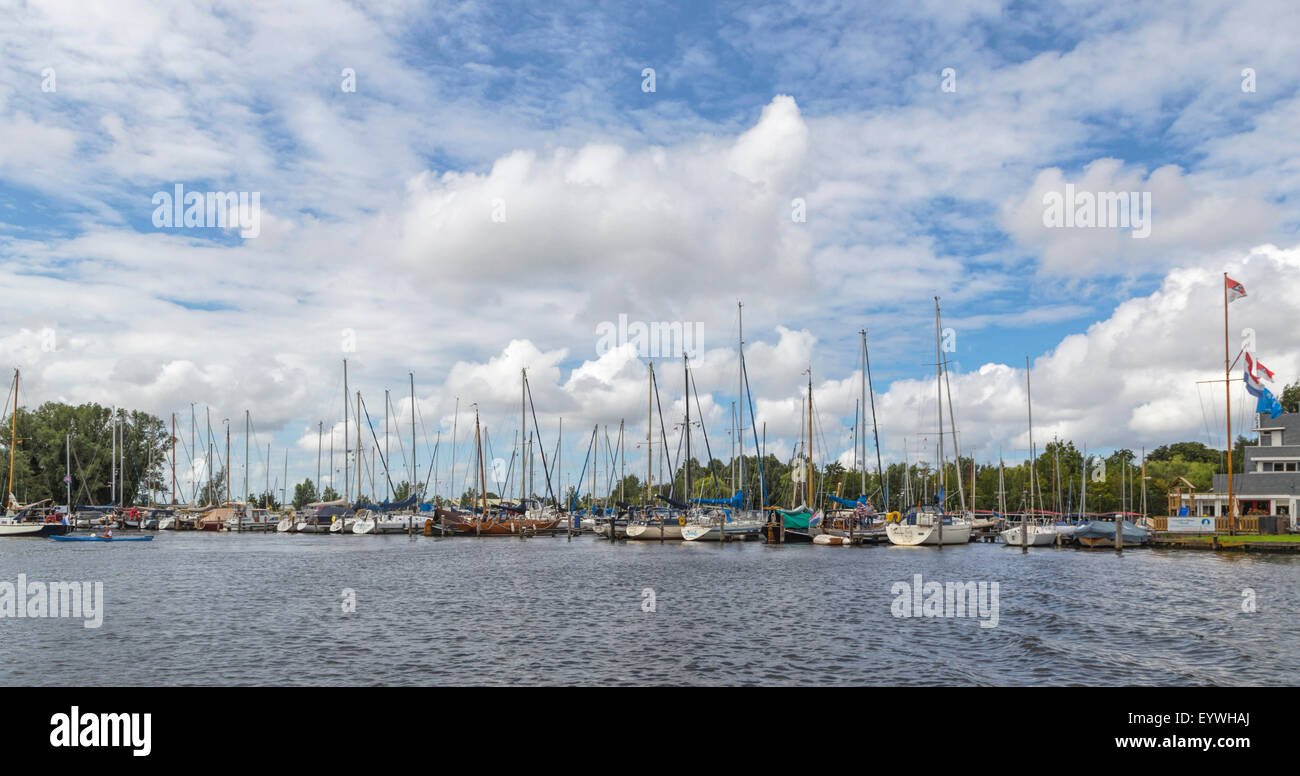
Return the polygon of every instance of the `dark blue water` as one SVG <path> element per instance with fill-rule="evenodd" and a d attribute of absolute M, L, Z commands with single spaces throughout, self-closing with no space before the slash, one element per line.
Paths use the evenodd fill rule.
<path fill-rule="evenodd" d="M 0 581 L 14 584 L 21 571 L 32 581 L 103 581 L 105 604 L 103 627 L 89 630 L 73 619 L 0 619 L 0 683 L 8 685 L 76 685 L 795 684 L 1019 685 L 1024 684 L 1271 684 L 1300 673 L 1296 618 L 1300 589 L 1300 557 L 1137 549 L 1124 552 L 1045 548 L 1029 552 L 983 544 L 944 548 L 769 546 L 758 543 L 612 543 L 592 538 L 435 538 L 159 533 L 153 542 L 107 546 L 12 538 L 0 540 Z M 891 614 L 892 585 L 920 573 L 927 582 L 998 582 L 998 625 L 981 628 L 979 617 L 899 618 Z M 1244 589 L 1253 589 L 1258 611 L 1243 612 Z M 356 613 L 343 612 L 345 588 L 355 592 Z M 654 611 L 646 612 L 646 588 L 654 592 Z"/>

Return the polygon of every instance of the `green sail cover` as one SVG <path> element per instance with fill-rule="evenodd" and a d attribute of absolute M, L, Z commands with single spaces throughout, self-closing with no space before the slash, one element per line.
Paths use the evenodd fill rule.
<path fill-rule="evenodd" d="M 785 528 L 808 529 L 810 520 L 812 516 L 808 511 L 797 511 L 777 510 L 782 514 Z"/>

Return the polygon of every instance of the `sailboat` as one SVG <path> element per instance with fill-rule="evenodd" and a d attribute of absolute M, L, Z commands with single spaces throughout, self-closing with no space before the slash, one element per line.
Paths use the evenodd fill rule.
<path fill-rule="evenodd" d="M 1058 532 L 1054 526 L 1033 521 L 1035 489 L 1037 485 L 1035 462 L 1036 451 L 1033 442 L 1032 409 L 1032 399 L 1030 387 L 1030 364 L 1027 356 L 1026 361 L 1026 373 L 1027 403 L 1029 422 L 1030 466 L 1029 499 L 1028 510 L 1022 510 L 1020 524 L 1004 530 L 1001 535 L 1005 545 L 1025 547 L 1032 546 L 1050 546 L 1057 540 Z M 1041 501 L 1041 489 L 1038 495 Z"/>
<path fill-rule="evenodd" d="M 681 523 L 681 538 L 685 541 L 723 541 L 756 538 L 762 530 L 764 518 L 743 511 L 744 490 L 736 492 L 730 500 L 704 499 L 692 499 L 697 506 L 693 508 L 688 507 Z M 687 356 L 683 356 L 686 392 L 685 397 L 685 423 L 684 427 L 686 456 L 683 466 L 685 490 L 689 506 L 691 500 L 691 460 L 690 375 Z"/>
<path fill-rule="evenodd" d="M 9 445 L 9 476 L 7 482 L 7 501 L 6 512 L 0 519 L 0 537 L 61 535 L 67 532 L 67 527 L 61 522 L 47 522 L 44 517 L 39 515 L 37 510 L 51 500 L 47 499 L 32 504 L 22 505 L 17 502 L 13 494 L 14 468 L 16 446 L 18 442 L 16 435 L 16 415 L 18 407 L 18 395 L 20 372 L 16 368 L 12 385 L 13 405 L 11 413 L 11 439 Z"/>
<path fill-rule="evenodd" d="M 965 544 L 969 542 L 972 528 L 969 520 L 945 514 L 943 507 L 944 484 L 943 425 L 943 393 L 944 363 L 940 343 L 941 332 L 939 324 L 939 299 L 935 296 L 936 343 L 937 365 L 938 374 L 936 384 L 938 401 L 939 439 L 939 490 L 934 504 L 916 505 L 903 516 L 886 524 L 886 533 L 891 543 L 899 546 L 944 545 Z"/>

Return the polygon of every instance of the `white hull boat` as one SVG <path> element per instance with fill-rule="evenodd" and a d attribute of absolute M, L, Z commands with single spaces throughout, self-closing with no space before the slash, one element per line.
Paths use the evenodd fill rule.
<path fill-rule="evenodd" d="M 173 516 L 168 516 L 160 519 L 158 523 L 158 530 L 174 530 L 176 527 L 177 518 Z"/>
<path fill-rule="evenodd" d="M 41 523 L 12 521 L 0 519 L 0 537 L 7 536 L 32 536 L 41 534 L 46 524 Z"/>
<path fill-rule="evenodd" d="M 286 517 L 282 517 L 278 522 L 276 526 L 276 532 L 281 533 L 287 533 L 295 530 L 295 522 L 292 518 Z"/>
<path fill-rule="evenodd" d="M 887 536 L 892 544 L 902 546 L 921 546 L 956 545 L 969 543 L 971 532 L 971 523 L 960 518 L 951 518 L 946 522 L 942 522 L 942 541 L 940 541 L 940 527 L 943 516 L 933 507 L 923 507 L 908 515 L 899 522 L 888 523 L 886 527 Z"/>
<path fill-rule="evenodd" d="M 676 520 L 667 521 L 661 526 L 657 523 L 632 523 L 627 526 L 626 535 L 629 540 L 683 540 L 683 529 Z"/>
<path fill-rule="evenodd" d="M 1029 525 L 1025 546 L 1050 546 L 1057 541 L 1058 533 L 1055 526 Z M 1021 532 L 1022 526 L 1015 526 L 1002 532 L 1001 536 L 1005 544 L 1009 546 L 1022 546 Z"/>
<path fill-rule="evenodd" d="M 812 544 L 832 546 L 850 546 L 851 543 L 848 537 L 831 534 L 818 534 L 812 537 Z"/>
<path fill-rule="evenodd" d="M 415 530 L 416 524 L 415 518 L 409 514 L 396 514 L 381 516 L 367 516 L 358 518 L 352 523 L 351 532 L 355 534 L 400 534 Z"/>

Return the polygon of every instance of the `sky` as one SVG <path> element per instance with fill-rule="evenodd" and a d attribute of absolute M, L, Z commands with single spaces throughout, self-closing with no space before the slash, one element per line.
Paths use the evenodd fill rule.
<path fill-rule="evenodd" d="M 1225 409 L 1224 376 L 1223 272 L 1248 289 L 1230 308 L 1229 355 L 1246 343 L 1277 375 L 1276 391 L 1300 375 L 1300 224 L 1291 207 L 1300 189 L 1299 5 L 1288 2 L 1189 2 L 1175 15 L 1158 4 L 1057 2 L 713 3 L 130 2 L 0 2 L 0 366 L 22 369 L 21 403 L 92 401 L 177 416 L 183 481 L 190 482 L 189 418 L 232 427 L 235 485 L 243 475 L 243 412 L 252 416 L 252 481 L 316 478 L 319 427 L 342 484 L 344 366 L 382 440 L 384 391 L 391 390 L 391 469 L 407 467 L 414 379 L 418 463 L 425 470 L 437 445 L 438 492 L 448 492 L 453 429 L 461 490 L 476 410 L 507 470 L 520 420 L 520 369 L 526 369 L 543 445 L 553 454 L 562 417 L 564 479 L 576 480 L 594 425 L 614 441 L 626 421 L 626 470 L 644 472 L 649 361 L 655 363 L 669 449 L 676 451 L 685 409 L 680 353 L 655 354 L 607 333 L 620 323 L 674 322 L 699 335 L 692 345 L 694 449 L 729 457 L 741 310 L 747 375 L 744 441 L 786 459 L 799 443 L 810 368 L 817 420 L 814 458 L 853 464 L 856 403 L 861 393 L 861 329 L 867 333 L 879 439 L 885 460 L 934 460 L 937 433 L 936 334 L 947 362 L 959 448 L 983 461 L 1023 460 L 1029 447 L 1026 368 L 1032 391 L 1035 444 L 1060 436 L 1096 452 L 1190 440 L 1223 445 Z M 1045 205 L 1064 192 L 1131 193 L 1146 224 L 1049 225 Z M 174 224 L 162 217 L 179 185 L 182 192 L 243 192 L 247 219 Z M 1252 424 L 1239 383 L 1233 399 L 1234 432 Z"/>

